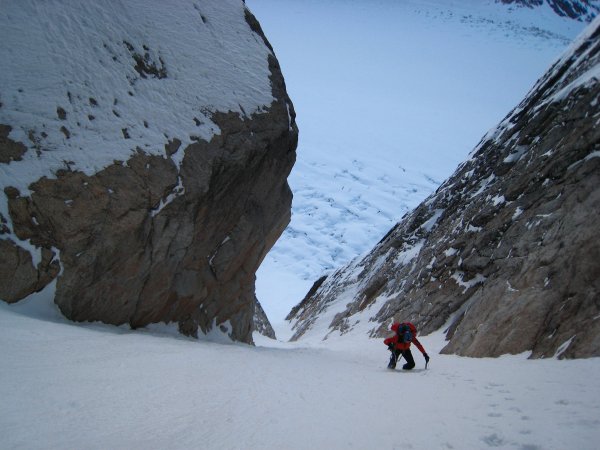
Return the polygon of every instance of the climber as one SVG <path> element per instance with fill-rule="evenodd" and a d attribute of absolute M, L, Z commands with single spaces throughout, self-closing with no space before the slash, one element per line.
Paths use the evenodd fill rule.
<path fill-rule="evenodd" d="M 402 368 L 405 370 L 411 370 L 416 366 L 410 348 L 411 343 L 414 343 L 424 356 L 426 362 L 425 369 L 430 359 L 424 348 L 417 338 L 417 329 L 411 322 L 401 323 L 396 322 L 392 324 L 391 329 L 395 333 L 394 336 L 389 337 L 384 340 L 384 343 L 392 353 L 388 367 L 390 369 L 395 369 L 397 361 L 402 354 L 406 361 Z"/>

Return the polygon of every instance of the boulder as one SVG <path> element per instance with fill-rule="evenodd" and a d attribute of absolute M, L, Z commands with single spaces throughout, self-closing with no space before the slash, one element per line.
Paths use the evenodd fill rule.
<path fill-rule="evenodd" d="M 254 273 L 289 221 L 292 195 L 286 180 L 295 160 L 297 133 L 294 111 L 276 58 L 256 19 L 241 1 L 181 3 L 178 7 L 156 0 L 139 12 L 133 3 L 111 5 L 85 0 L 75 5 L 65 2 L 50 5 L 15 2 L 2 17 L 13 21 L 0 27 L 5 49 L 15 55 L 25 48 L 37 53 L 13 60 L 0 76 L 0 167 L 5 198 L 0 208 L 3 223 L 0 236 L 0 298 L 13 303 L 57 280 L 54 300 L 64 315 L 73 321 L 96 321 L 135 328 L 158 322 L 176 323 L 184 335 L 195 336 L 216 326 L 227 329 L 234 340 L 251 343 L 256 304 Z M 46 73 L 27 73 L 29 62 L 37 58 Z M 53 40 L 44 41 L 44 33 L 53 33 Z M 58 20 L 70 26 L 48 26 Z"/>

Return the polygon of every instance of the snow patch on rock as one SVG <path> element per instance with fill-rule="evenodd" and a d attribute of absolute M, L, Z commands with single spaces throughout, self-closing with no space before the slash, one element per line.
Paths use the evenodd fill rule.
<path fill-rule="evenodd" d="M 266 109 L 273 101 L 268 62 L 269 50 L 247 23 L 243 3 L 233 0 L 214 2 L 205 0 L 165 2 L 154 0 L 134 0 L 118 3 L 83 0 L 60 8 L 54 3 L 26 0 L 4 3 L 0 12 L 0 59 L 3 63 L 0 79 L 0 123 L 12 126 L 9 138 L 30 148 L 21 161 L 11 161 L 9 172 L 0 164 L 1 187 L 14 186 L 24 195 L 29 195 L 29 184 L 43 177 L 53 178 L 59 169 L 82 171 L 89 176 L 118 161 L 126 161 L 139 149 L 148 154 L 163 155 L 169 139 L 178 138 L 183 144 L 172 159 L 181 163 L 184 147 L 199 139 L 208 140 L 221 130 L 211 119 L 212 113 L 233 111 L 244 117 Z M 4 198 L 0 203 L 0 212 L 8 217 Z"/>

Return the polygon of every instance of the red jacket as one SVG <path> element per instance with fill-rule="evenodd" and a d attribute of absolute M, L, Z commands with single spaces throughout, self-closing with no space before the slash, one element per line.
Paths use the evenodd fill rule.
<path fill-rule="evenodd" d="M 410 348 L 411 343 L 412 341 L 422 354 L 425 354 L 426 352 L 424 348 L 417 338 L 417 329 L 411 322 L 405 323 L 410 329 L 413 336 L 411 342 L 404 342 L 397 342 L 399 337 L 397 332 L 401 324 L 399 323 L 392 323 L 391 330 L 395 332 L 394 336 L 386 338 L 383 343 L 388 346 L 394 343 L 394 347 L 399 350 L 405 350 Z"/>

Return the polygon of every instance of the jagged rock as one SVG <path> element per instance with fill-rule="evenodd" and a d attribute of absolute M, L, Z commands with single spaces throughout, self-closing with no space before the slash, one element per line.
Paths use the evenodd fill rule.
<path fill-rule="evenodd" d="M 600 11 L 600 3 L 596 0 L 496 0 L 505 4 L 515 4 L 531 8 L 543 5 L 544 1 L 553 9 L 555 13 L 561 16 L 582 21 L 591 21 Z"/>
<path fill-rule="evenodd" d="M 42 252 L 42 259 L 35 267 L 30 253 L 10 240 L 0 240 L 0 279 L 11 281 L 0 284 L 0 298 L 5 299 L 9 303 L 13 303 L 31 294 L 40 290 L 53 280 L 59 274 L 60 268 L 57 260 L 54 259 L 55 254 L 50 250 L 44 248 Z"/>
<path fill-rule="evenodd" d="M 27 150 L 26 146 L 18 142 L 16 142 L 8 138 L 8 136 L 12 128 L 11 126 L 0 124 L 0 163 L 7 164 L 14 160 L 16 161 L 20 161 L 23 155 Z"/>
<path fill-rule="evenodd" d="M 272 339 L 276 339 L 276 335 L 274 330 L 269 320 L 260 303 L 256 297 L 255 298 L 254 326 L 254 330 L 263 335 Z"/>
<path fill-rule="evenodd" d="M 566 53 L 537 83 L 522 103 L 508 115 L 495 131 L 484 138 L 466 162 L 431 196 L 393 228 L 368 255 L 334 272 L 290 314 L 295 332 L 294 339 L 329 325 L 328 334 L 349 332 L 360 321 L 370 320 L 370 337 L 385 336 L 392 320 L 410 320 L 425 334 L 447 325 L 448 344 L 442 352 L 479 357 L 532 351 L 532 357 L 576 357 L 600 356 L 600 244 L 597 237 L 600 212 L 600 20 L 597 19 Z"/>
<path fill-rule="evenodd" d="M 266 332 L 270 326 L 264 314 L 259 325 L 255 324 L 255 271 L 289 222 L 292 195 L 286 180 L 295 160 L 297 133 L 294 111 L 277 61 L 258 23 L 242 3 L 198 1 L 164 15 L 159 12 L 168 6 L 156 0 L 137 22 L 130 5 L 109 6 L 86 0 L 76 6 L 11 4 L 13 22 L 23 18 L 23 32 L 35 40 L 37 31 L 26 8 L 41 8 L 49 22 L 65 13 L 78 31 L 71 58 L 90 58 L 80 45 L 97 40 L 102 71 L 90 68 L 84 84 L 40 53 L 40 64 L 47 64 L 45 76 L 58 80 L 64 95 L 62 103 L 46 107 L 55 92 L 48 92 L 45 102 L 38 105 L 26 81 L 37 80 L 34 76 L 20 80 L 10 75 L 17 62 L 5 69 L 0 87 L 5 105 L 0 110 L 0 159 L 5 197 L 1 210 L 3 222 L 0 237 L 0 299 L 13 303 L 57 280 L 55 302 L 66 317 L 76 321 L 99 321 L 117 325 L 126 323 L 135 328 L 157 322 L 178 323 L 181 332 L 191 336 L 223 324 L 233 339 L 251 343 L 254 326 Z M 106 27 L 87 17 L 88 13 L 114 18 Z M 3 48 L 19 44 L 18 39 L 2 32 Z M 57 44 L 71 45 L 72 34 L 55 37 Z M 167 26 L 179 13 L 177 31 Z M 152 32 L 167 33 L 159 39 L 152 39 Z M 185 71 L 199 63 L 203 71 Z M 42 258 L 34 264 L 35 253 L 41 252 Z M 27 114 L 32 104 L 37 114 Z"/>

